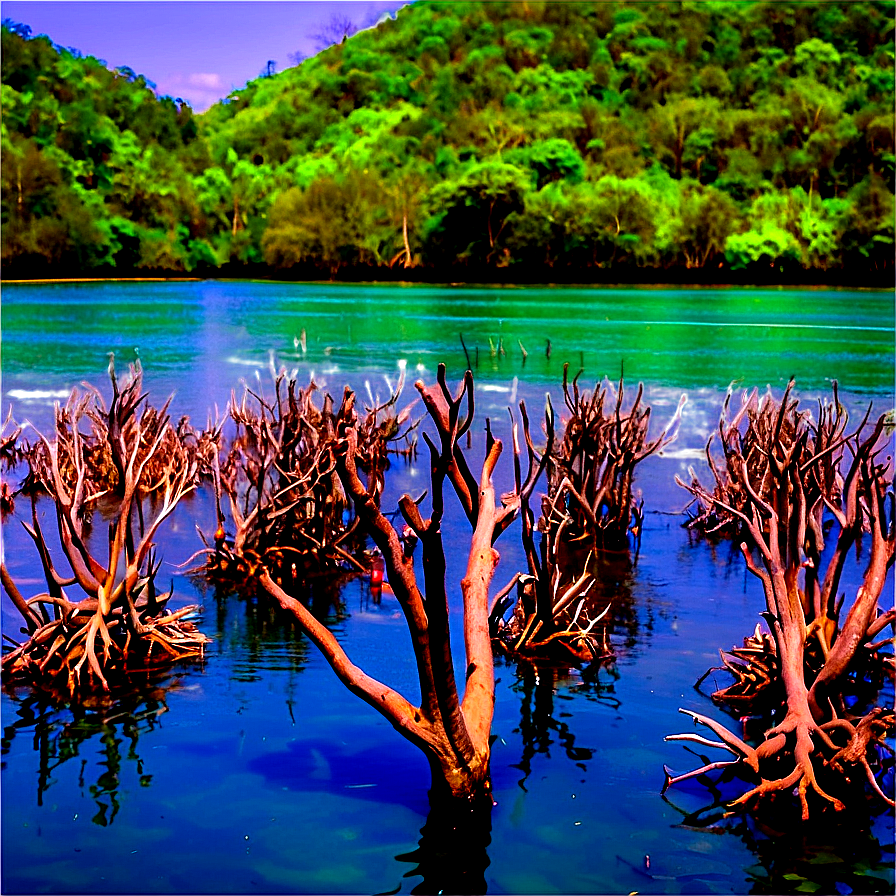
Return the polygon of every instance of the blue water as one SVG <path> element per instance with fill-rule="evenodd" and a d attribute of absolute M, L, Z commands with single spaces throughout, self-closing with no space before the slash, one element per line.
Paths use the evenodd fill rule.
<path fill-rule="evenodd" d="M 697 764 L 694 756 L 663 736 L 688 729 L 678 707 L 726 718 L 693 683 L 759 621 L 763 593 L 734 550 L 688 539 L 680 513 L 688 498 L 671 481 L 696 466 L 730 380 L 780 390 L 792 374 L 805 401 L 827 393 L 835 377 L 850 408 L 893 406 L 893 294 L 860 291 L 489 289 L 201 282 L 6 286 L 3 297 L 3 409 L 45 427 L 56 401 L 85 378 L 105 391 L 109 350 L 120 367 L 139 354 L 156 404 L 174 391 L 173 415 L 190 414 L 200 425 L 243 381 L 268 384 L 271 359 L 340 393 L 344 384 L 384 395 L 405 358 L 410 375 L 431 382 L 440 359 L 455 379 L 466 367 L 461 332 L 477 381 L 477 420 L 489 416 L 498 435 L 506 435 L 508 402 L 523 396 L 535 417 L 548 390 L 561 409 L 559 381 L 565 360 L 589 382 L 624 369 L 629 389 L 643 379 L 656 432 L 672 414 L 682 391 L 689 397 L 679 439 L 662 457 L 650 458 L 637 477 L 648 509 L 641 553 L 632 568 L 619 570 L 614 663 L 593 673 L 498 665 L 492 773 L 496 803 L 490 826 L 447 864 L 479 869 L 490 893 L 872 892 L 893 892 L 893 821 L 884 813 L 869 830 L 850 828 L 770 837 L 751 822 L 732 820 L 699 830 L 690 814 L 713 803 L 713 792 L 694 781 L 661 795 L 664 763 L 679 771 Z M 175 584 L 175 604 L 202 603 L 201 628 L 213 639 L 203 662 L 178 668 L 110 710 L 72 714 L 21 692 L 2 694 L 2 892 L 9 893 L 408 893 L 439 865 L 438 841 L 420 834 L 428 819 L 428 770 L 418 751 L 340 685 L 316 649 L 269 605 L 208 592 L 176 566 L 201 546 L 194 527 L 213 528 L 213 504 L 203 492 L 189 500 L 161 530 L 162 582 Z M 416 676 L 401 611 L 388 595 L 377 605 L 357 580 L 337 595 L 315 594 L 316 604 L 356 664 L 415 699 Z M 40 569 L 33 546 L 16 518 L 3 523 L 4 560 L 24 593 L 38 593 Z M 466 562 L 467 525 L 451 500 L 445 525 L 449 582 L 458 583 Z M 426 487 L 426 468 L 396 463 L 388 479 L 387 503 Z M 499 586 L 524 564 L 514 527 L 500 539 Z M 4 597 L 2 630 L 14 637 L 21 622 Z M 499 467 L 498 489 L 510 486 L 507 462 Z M 460 623 L 458 588 L 454 585 L 452 623 Z M 38 508 L 52 531 L 53 509 L 44 502 Z M 482 450 L 478 434 L 470 456 L 474 470 Z M 18 518 L 30 516 L 27 500 L 19 498 Z"/>

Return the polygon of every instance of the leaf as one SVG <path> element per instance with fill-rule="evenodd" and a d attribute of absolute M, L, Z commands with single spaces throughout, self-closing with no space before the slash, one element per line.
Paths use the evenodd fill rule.
<path fill-rule="evenodd" d="M 883 869 L 879 870 L 874 870 L 869 868 L 867 871 L 863 870 L 857 873 L 857 876 L 861 878 L 869 878 L 878 881 L 884 881 L 892 886 L 892 874 Z"/>
<path fill-rule="evenodd" d="M 841 857 L 831 853 L 823 852 L 825 853 L 820 853 L 812 857 L 809 861 L 809 863 L 815 865 L 824 864 L 843 863 L 844 859 Z"/>

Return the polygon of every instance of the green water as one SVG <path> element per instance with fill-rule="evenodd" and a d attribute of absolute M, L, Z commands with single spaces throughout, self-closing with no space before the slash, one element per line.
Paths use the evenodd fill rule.
<path fill-rule="evenodd" d="M 459 372 L 467 365 L 460 338 L 463 334 L 475 371 L 484 379 L 517 376 L 526 381 L 554 385 L 566 360 L 590 377 L 617 376 L 623 363 L 627 378 L 678 388 L 724 389 L 734 379 L 748 385 L 783 384 L 793 375 L 802 390 L 824 389 L 833 377 L 846 389 L 861 394 L 892 394 L 894 313 L 892 292 L 855 291 L 484 288 L 449 288 L 224 282 L 5 286 L 3 299 L 3 390 L 39 388 L 65 388 L 85 377 L 96 378 L 111 350 L 130 360 L 136 350 L 160 387 L 177 386 L 204 415 L 208 399 L 226 395 L 236 377 L 267 361 L 271 351 L 288 366 L 301 362 L 320 376 L 363 370 L 393 370 L 397 358 L 406 358 L 412 372 L 419 364 L 431 371 L 440 360 Z M 294 343 L 305 328 L 307 351 L 303 356 Z"/>
<path fill-rule="evenodd" d="M 271 358 L 340 394 L 344 383 L 383 394 L 404 359 L 410 375 L 431 381 L 440 360 L 455 379 L 466 365 L 461 332 L 477 379 L 477 411 L 506 436 L 506 406 L 514 396 L 538 409 L 547 390 L 559 408 L 561 365 L 584 366 L 586 381 L 624 371 L 629 386 L 641 379 L 659 425 L 671 416 L 681 391 L 689 395 L 679 439 L 663 457 L 650 458 L 638 477 L 648 512 L 637 564 L 620 571 L 615 663 L 599 670 L 549 672 L 499 664 L 492 769 L 496 805 L 487 830 L 471 831 L 463 854 L 441 859 L 427 800 L 428 773 L 418 752 L 341 686 L 313 646 L 267 606 L 206 593 L 175 567 L 200 546 L 193 525 L 209 527 L 214 517 L 208 494 L 192 497 L 160 532 L 159 546 L 178 604 L 203 603 L 202 628 L 214 639 L 203 664 L 179 669 L 110 713 L 71 715 L 22 692 L 2 695 L 2 891 L 10 893 L 403 893 L 469 866 L 493 893 L 893 892 L 893 821 L 884 813 L 867 829 L 851 820 L 837 829 L 770 834 L 745 820 L 699 829 L 692 814 L 713 803 L 714 793 L 696 781 L 660 796 L 664 763 L 684 771 L 696 758 L 662 737 L 685 729 L 678 707 L 725 718 L 693 682 L 757 623 L 763 595 L 734 550 L 691 541 L 679 525 L 686 498 L 671 480 L 696 463 L 730 381 L 780 390 L 792 374 L 804 399 L 826 394 L 836 377 L 851 408 L 894 406 L 894 294 L 863 291 L 492 289 L 204 282 L 197 283 L 6 286 L 2 306 L 3 406 L 43 427 L 51 419 L 52 403 L 85 378 L 104 389 L 108 351 L 122 364 L 140 355 L 156 403 L 175 391 L 173 411 L 201 421 L 243 381 L 268 381 Z M 329 609 L 328 621 L 355 663 L 414 698 L 415 678 L 404 621 L 394 600 L 373 604 L 360 583 L 352 583 Z M 14 517 L 3 522 L 4 559 L 25 592 L 36 593 L 40 569 L 25 531 Z M 449 581 L 458 582 L 465 564 L 466 525 L 452 501 L 446 521 Z M 390 473 L 386 502 L 423 489 L 426 470 L 397 464 Z M 514 528 L 500 539 L 499 585 L 524 563 Z M 3 598 L 2 630 L 15 636 L 20 622 Z M 498 470 L 498 489 L 510 486 L 506 464 Z M 453 593 L 453 622 L 460 622 L 457 593 Z M 51 531 L 52 507 L 39 507 Z"/>

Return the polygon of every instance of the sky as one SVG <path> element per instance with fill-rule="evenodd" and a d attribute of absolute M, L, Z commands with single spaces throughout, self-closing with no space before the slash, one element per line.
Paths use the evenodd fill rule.
<path fill-rule="evenodd" d="M 360 27 L 372 25 L 384 15 L 400 8 L 407 0 L 196 0 L 15 0 L 1 0 L 0 15 L 31 27 L 33 35 L 45 34 L 57 44 L 103 59 L 111 69 L 126 65 L 156 84 L 158 94 L 184 98 L 198 113 L 260 75 L 270 60 L 275 60 L 277 72 L 291 66 L 290 54 L 312 55 L 316 52 L 315 37 L 336 17 L 350 20 Z"/>

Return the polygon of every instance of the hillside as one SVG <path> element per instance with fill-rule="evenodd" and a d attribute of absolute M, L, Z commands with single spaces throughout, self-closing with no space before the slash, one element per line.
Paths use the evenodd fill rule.
<path fill-rule="evenodd" d="M 225 272 L 232 275 L 354 276 L 444 279 L 825 279 L 833 277 L 891 279 L 894 253 L 894 6 L 885 2 L 429 3 L 421 0 L 396 17 L 278 75 L 258 79 L 199 117 L 171 99 L 156 100 L 146 81 L 126 70 L 118 71 L 3 27 L 3 260 L 7 277 L 49 264 L 62 270 Z"/>

